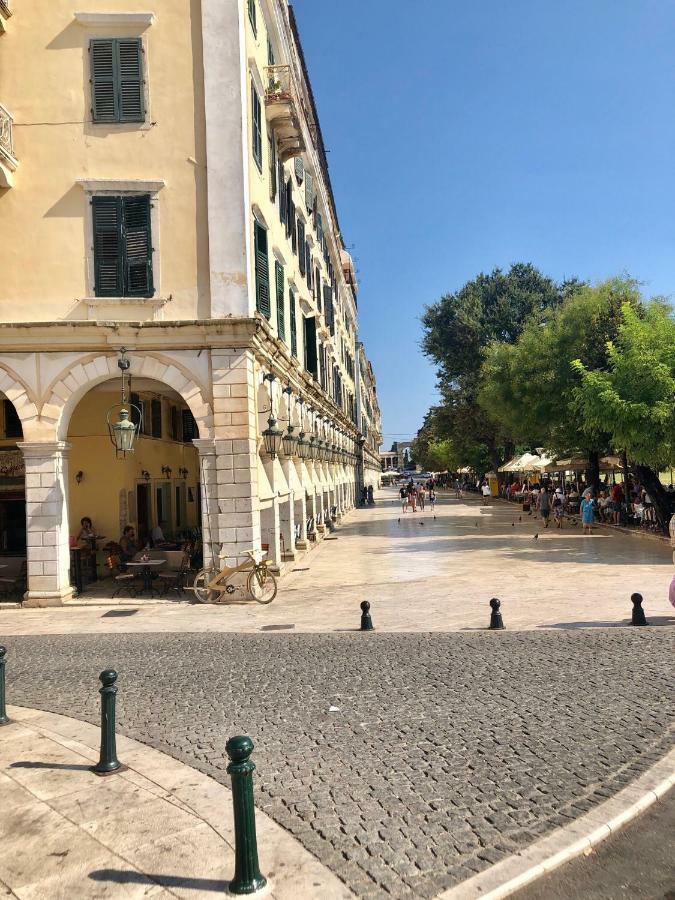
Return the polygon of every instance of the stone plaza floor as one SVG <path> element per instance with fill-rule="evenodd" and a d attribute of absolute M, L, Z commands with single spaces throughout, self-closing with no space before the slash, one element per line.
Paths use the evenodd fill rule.
<path fill-rule="evenodd" d="M 666 544 L 614 534 L 545 533 L 505 504 L 444 500 L 435 513 L 400 516 L 393 499 L 353 513 L 328 542 L 303 561 L 302 569 L 281 580 L 279 597 L 269 606 L 202 607 L 179 603 L 0 611 L 0 641 L 8 646 L 8 701 L 96 723 L 98 716 L 98 671 L 110 665 L 119 671 L 118 731 L 157 749 L 227 785 L 225 741 L 234 733 L 250 734 L 255 744 L 257 806 L 327 866 L 360 898 L 432 898 L 600 804 L 635 779 L 673 746 L 673 618 L 665 596 L 672 573 L 671 551 Z M 630 592 L 641 590 L 651 628 L 620 627 L 630 614 Z M 501 597 L 507 632 L 487 632 L 490 596 Z M 360 600 L 371 600 L 376 632 L 357 633 Z"/>

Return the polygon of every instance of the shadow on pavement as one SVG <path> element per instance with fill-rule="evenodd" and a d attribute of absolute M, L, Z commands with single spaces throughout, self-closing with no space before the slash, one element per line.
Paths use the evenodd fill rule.
<path fill-rule="evenodd" d="M 91 771 L 91 764 L 75 764 L 53 763 L 33 761 L 18 761 L 10 764 L 9 768 L 41 769 L 60 770 L 87 771 Z"/>
<path fill-rule="evenodd" d="M 566 622 L 538 625 L 537 628 L 542 629 L 570 629 L 620 627 L 633 627 L 628 619 L 619 622 L 613 621 L 586 621 Z M 675 625 L 675 617 L 671 616 L 648 616 L 648 626 L 662 626 Z"/>
<path fill-rule="evenodd" d="M 162 874 L 144 874 L 126 870 L 101 869 L 90 872 L 88 877 L 95 881 L 104 882 L 149 884 L 153 882 L 171 888 L 198 890 L 226 893 L 230 882 L 223 879 L 207 879 L 193 878 Z"/>

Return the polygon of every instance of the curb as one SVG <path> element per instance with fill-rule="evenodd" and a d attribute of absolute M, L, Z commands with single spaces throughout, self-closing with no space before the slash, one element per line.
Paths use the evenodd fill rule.
<path fill-rule="evenodd" d="M 609 837 L 659 800 L 675 785 L 675 748 L 633 783 L 593 810 L 536 842 L 524 850 L 509 857 L 439 895 L 436 900 L 502 900 L 563 864 L 579 856 L 592 847 Z"/>

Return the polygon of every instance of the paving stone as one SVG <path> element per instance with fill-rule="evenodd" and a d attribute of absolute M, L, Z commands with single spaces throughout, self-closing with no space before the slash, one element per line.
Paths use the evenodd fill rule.
<path fill-rule="evenodd" d="M 642 772 L 673 745 L 672 636 L 671 629 L 605 629 L 554 632 L 419 634 L 374 633 L 365 644 L 360 634 L 293 635 L 171 634 L 62 635 L 0 638 L 10 649 L 8 701 L 99 722 L 98 672 L 111 665 L 119 671 L 118 731 L 162 750 L 227 784 L 225 742 L 234 733 L 250 734 L 255 744 L 257 804 L 333 869 L 360 898 L 430 898 L 602 802 Z M 329 705 L 340 706 L 340 714 L 328 714 Z"/>

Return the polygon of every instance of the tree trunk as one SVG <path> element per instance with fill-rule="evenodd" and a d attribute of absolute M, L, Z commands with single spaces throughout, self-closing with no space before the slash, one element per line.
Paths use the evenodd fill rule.
<path fill-rule="evenodd" d="M 670 516 L 670 500 L 668 494 L 659 479 L 657 472 L 648 466 L 640 465 L 635 465 L 633 468 L 637 477 L 648 493 L 654 505 L 657 521 L 663 532 L 667 535 Z"/>
<path fill-rule="evenodd" d="M 599 489 L 600 479 L 600 454 L 596 451 L 588 451 L 589 466 L 587 474 L 588 476 L 588 486 L 592 488 L 595 494 L 597 495 Z"/>
<path fill-rule="evenodd" d="M 630 504 L 631 500 L 628 475 L 628 463 L 626 450 L 621 452 L 621 460 L 624 476 L 624 497 L 628 508 L 630 508 Z"/>
<path fill-rule="evenodd" d="M 490 458 L 493 470 L 497 478 L 498 484 L 501 484 L 504 478 L 504 473 L 499 473 L 499 468 L 502 464 L 502 460 L 498 450 L 496 447 L 491 446 L 489 449 Z"/>

